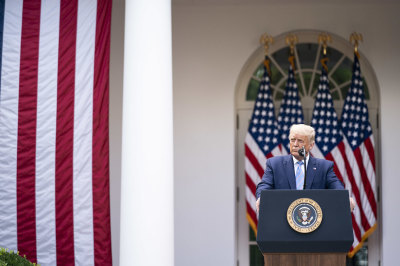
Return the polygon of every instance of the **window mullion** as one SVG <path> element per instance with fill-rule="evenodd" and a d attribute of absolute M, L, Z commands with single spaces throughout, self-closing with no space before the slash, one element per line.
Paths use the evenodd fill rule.
<path fill-rule="evenodd" d="M 331 70 L 328 70 L 328 78 L 331 79 L 333 78 L 331 77 L 332 75 L 341 64 L 346 57 L 345 55 L 344 55 L 344 53 L 335 65 Z"/>
<path fill-rule="evenodd" d="M 321 44 L 319 44 L 318 47 L 316 55 L 316 60 L 315 58 L 314 66 L 312 72 L 312 76 L 310 82 L 309 88 L 310 96 L 314 97 L 311 95 L 315 77 L 315 73 L 318 72 L 318 68 L 317 70 L 319 64 L 321 48 Z"/>
<path fill-rule="evenodd" d="M 271 62 L 272 63 L 276 66 L 279 71 L 284 77 L 285 79 L 287 76 L 287 75 L 283 70 L 281 67 L 271 55 L 269 58 L 269 59 Z"/>
<path fill-rule="evenodd" d="M 307 89 L 306 89 L 304 80 L 301 66 L 300 61 L 298 56 L 297 47 L 298 46 L 293 47 L 295 48 L 294 50 L 295 62 L 297 66 L 297 73 L 299 74 L 300 80 L 302 87 L 303 91 L 303 95 L 306 96 L 307 94 Z M 296 73 L 295 71 L 294 74 Z"/>

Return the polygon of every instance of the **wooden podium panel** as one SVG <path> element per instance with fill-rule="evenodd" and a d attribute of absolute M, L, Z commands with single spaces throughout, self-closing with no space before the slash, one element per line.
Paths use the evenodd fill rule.
<path fill-rule="evenodd" d="M 267 266 L 346 266 L 346 253 L 264 253 L 264 265 Z"/>

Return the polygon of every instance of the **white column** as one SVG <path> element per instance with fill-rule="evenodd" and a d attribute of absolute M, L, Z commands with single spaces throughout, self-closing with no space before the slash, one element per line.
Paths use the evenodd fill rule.
<path fill-rule="evenodd" d="M 173 175 L 172 79 L 171 20 L 171 0 L 126 0 L 125 17 L 124 70 L 122 144 L 121 210 L 120 265 L 157 265 L 174 266 Z"/>

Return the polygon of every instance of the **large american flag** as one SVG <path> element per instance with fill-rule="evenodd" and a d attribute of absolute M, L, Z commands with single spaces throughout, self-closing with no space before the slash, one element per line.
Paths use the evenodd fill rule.
<path fill-rule="evenodd" d="M 298 87 L 295 79 L 294 72 L 292 65 L 289 65 L 288 77 L 285 90 L 284 97 L 281 104 L 278 119 L 278 123 L 281 134 L 282 143 L 283 149 L 283 153 L 288 154 L 290 153 L 290 143 L 289 139 L 290 127 L 294 124 L 304 124 L 304 119 L 302 107 L 299 95 Z"/>
<path fill-rule="evenodd" d="M 257 185 L 263 176 L 267 158 L 279 155 L 282 155 L 280 134 L 275 116 L 269 77 L 268 72 L 269 61 L 266 56 L 264 63 L 264 73 L 261 81 L 248 130 L 245 140 L 245 163 L 246 193 L 247 219 L 256 234 L 258 221 L 255 208 L 256 204 L 255 194 Z"/>
<path fill-rule="evenodd" d="M 5 7 L 1 9 L 0 19 L 3 23 L 1 66 L 0 117 L 0 246 L 25 254 L 29 260 L 44 265 L 111 265 L 110 209 L 109 204 L 109 143 L 108 130 L 109 88 L 109 48 L 110 42 L 111 0 L 53 0 L 49 1 L 31 0 L 7 0 L 0 3 Z"/>
<path fill-rule="evenodd" d="M 329 82 L 327 74 L 326 58 L 322 58 L 321 62 L 323 67 L 317 94 L 317 98 L 315 102 L 311 124 L 316 129 L 316 135 L 315 146 L 311 152 L 313 156 L 330 160 L 335 162 L 334 167 L 335 173 L 349 191 L 350 195 L 356 200 L 357 205 L 356 209 L 352 212 L 353 229 L 354 237 L 354 242 L 348 256 L 352 257 L 359 249 L 362 245 L 362 243 L 368 235 L 366 233 L 369 229 L 363 231 L 361 221 L 365 211 L 362 201 L 368 191 L 365 191 L 363 186 L 360 186 L 360 175 L 357 174 L 358 168 L 354 164 L 354 160 L 355 156 L 350 147 L 347 139 L 342 132 L 334 106 L 332 97 L 329 90 Z M 357 123 L 353 123 L 354 127 L 361 127 L 359 120 Z M 353 81 L 350 90 L 354 87 L 354 76 L 356 72 L 353 73 Z M 353 97 L 349 94 L 346 99 Z M 344 107 L 346 110 L 347 99 Z M 343 113 L 344 117 L 348 116 Z M 373 173 L 373 180 L 375 178 Z"/>

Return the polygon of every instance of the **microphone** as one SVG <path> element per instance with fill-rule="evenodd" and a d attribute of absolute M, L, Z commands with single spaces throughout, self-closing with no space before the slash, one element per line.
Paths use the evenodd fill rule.
<path fill-rule="evenodd" d="M 304 146 L 298 150 L 298 154 L 302 157 L 305 157 L 305 147 Z"/>

